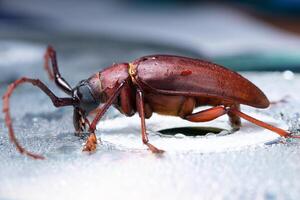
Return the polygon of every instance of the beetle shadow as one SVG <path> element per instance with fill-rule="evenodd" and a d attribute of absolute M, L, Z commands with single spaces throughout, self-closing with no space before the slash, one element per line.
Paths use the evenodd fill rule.
<path fill-rule="evenodd" d="M 69 131 L 67 132 L 61 132 L 59 133 L 54 137 L 52 142 L 55 142 L 54 147 L 52 152 L 51 150 L 51 154 L 55 156 L 65 155 L 68 154 L 68 155 L 75 154 L 80 151 L 85 140 L 85 137 L 79 137 L 75 135 L 75 132 Z"/>
<path fill-rule="evenodd" d="M 90 134 L 91 133 L 85 132 L 81 134 L 83 135 L 79 136 L 75 136 L 75 132 L 63 132 L 58 134 L 55 138 L 56 141 L 59 141 L 59 144 L 56 144 L 54 149 L 53 150 L 50 154 L 51 157 L 57 157 L 66 156 L 67 154 L 68 157 L 73 156 L 77 156 L 81 157 L 83 152 L 83 148 L 86 141 L 86 140 Z M 100 136 L 98 134 L 97 138 L 99 141 L 99 143 L 97 143 L 97 151 L 101 148 L 100 152 L 104 151 L 121 150 L 116 145 L 107 141 L 102 141 Z M 90 154 L 90 151 L 86 153 Z"/>

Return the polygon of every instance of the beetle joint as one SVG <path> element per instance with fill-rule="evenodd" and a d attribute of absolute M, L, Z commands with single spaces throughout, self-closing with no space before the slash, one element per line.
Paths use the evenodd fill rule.
<path fill-rule="evenodd" d="M 129 62 L 129 67 L 128 72 L 132 80 L 132 82 L 136 83 L 136 81 L 135 77 L 137 73 L 136 66 L 134 64 L 130 63 Z"/>
<path fill-rule="evenodd" d="M 224 110 L 227 112 L 229 112 L 231 108 L 230 106 L 224 106 Z"/>
<path fill-rule="evenodd" d="M 142 140 L 143 144 L 148 144 L 149 140 L 147 138 L 143 138 Z"/>

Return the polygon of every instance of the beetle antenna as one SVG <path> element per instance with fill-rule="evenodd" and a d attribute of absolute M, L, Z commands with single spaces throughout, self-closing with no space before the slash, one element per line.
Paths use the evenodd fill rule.
<path fill-rule="evenodd" d="M 45 70 L 48 74 L 49 79 L 52 81 L 54 81 L 54 75 L 50 68 L 49 63 L 50 58 L 49 49 L 49 45 L 44 55 L 44 68 Z"/>
<path fill-rule="evenodd" d="M 32 153 L 28 151 L 23 147 L 21 145 L 16 138 L 14 132 L 11 119 L 9 101 L 10 97 L 15 89 L 20 85 L 24 83 L 30 83 L 35 86 L 39 88 L 46 94 L 49 96 L 53 103 L 55 107 L 69 106 L 73 105 L 71 106 L 77 105 L 77 101 L 71 98 L 60 98 L 56 97 L 48 87 L 38 79 L 32 79 L 24 77 L 17 80 L 8 86 L 7 90 L 3 97 L 3 112 L 5 115 L 5 122 L 8 128 L 10 141 L 15 145 L 17 149 L 20 153 L 28 156 L 35 159 L 44 159 L 44 157 L 40 155 Z"/>
<path fill-rule="evenodd" d="M 52 46 L 50 45 L 48 45 L 47 49 L 44 56 L 44 67 L 48 74 L 50 80 L 54 80 L 56 85 L 63 91 L 67 94 L 70 95 L 72 95 L 72 89 L 68 82 L 62 77 L 59 71 L 58 65 L 57 63 L 56 52 Z M 52 72 L 49 65 L 49 60 L 51 60 L 52 68 Z"/>

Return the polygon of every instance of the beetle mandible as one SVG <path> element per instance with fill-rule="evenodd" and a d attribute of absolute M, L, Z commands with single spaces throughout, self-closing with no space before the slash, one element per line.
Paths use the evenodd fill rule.
<path fill-rule="evenodd" d="M 300 136 L 293 135 L 288 131 L 278 128 L 254 118 L 240 111 L 240 104 L 246 105 L 258 108 L 266 108 L 271 104 L 263 92 L 252 83 L 237 73 L 219 65 L 202 60 L 178 56 L 168 55 L 156 55 L 146 56 L 129 63 L 125 63 L 115 64 L 93 75 L 87 79 L 79 82 L 73 89 L 61 75 L 58 68 L 55 50 L 49 45 L 45 54 L 45 68 L 48 72 L 49 78 L 54 80 L 57 86 L 69 96 L 69 98 L 59 98 L 42 82 L 38 79 L 33 79 L 25 77 L 21 78 L 10 84 L 3 98 L 3 111 L 5 114 L 5 121 L 9 131 L 9 135 L 11 142 L 15 144 L 17 150 L 21 153 L 36 159 L 42 159 L 45 157 L 29 152 L 20 145 L 15 136 L 10 115 L 9 99 L 16 87 L 23 83 L 30 83 L 39 88 L 50 98 L 55 107 L 74 106 L 73 121 L 76 135 L 80 135 L 88 127 L 89 135 L 82 151 L 93 151 L 96 149 L 97 141 L 95 132 L 97 124 L 110 106 L 112 105 L 118 109 L 121 113 L 127 116 L 133 116 L 137 111 L 141 120 L 141 126 L 142 142 L 154 153 L 162 153 L 163 151 L 150 144 L 147 135 L 146 130 L 145 119 L 150 118 L 153 112 L 164 115 L 178 116 L 185 120 L 193 122 L 204 122 L 213 120 L 223 115 L 228 114 L 230 123 L 234 130 L 238 130 L 241 125 L 241 118 L 274 132 L 283 137 L 300 138 Z M 212 108 L 193 113 L 193 109 L 200 106 L 212 106 Z M 88 115 L 96 110 L 96 115 L 91 123 L 87 120 Z M 52 70 L 50 70 L 49 59 L 52 64 Z M 100 104 L 104 104 L 99 108 Z"/>

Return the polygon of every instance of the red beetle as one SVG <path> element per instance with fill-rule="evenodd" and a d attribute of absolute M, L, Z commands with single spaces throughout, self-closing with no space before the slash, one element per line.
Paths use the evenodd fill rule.
<path fill-rule="evenodd" d="M 10 140 L 15 144 L 19 152 L 36 159 L 43 159 L 44 157 L 26 151 L 18 142 L 15 137 L 10 116 L 9 107 L 9 98 L 17 86 L 22 83 L 28 82 L 38 87 L 48 95 L 56 107 L 69 106 L 74 106 L 73 123 L 78 136 L 88 125 L 90 134 L 83 149 L 85 151 L 95 151 L 97 141 L 95 133 L 96 125 L 111 105 L 115 106 L 121 113 L 127 116 L 131 116 L 138 112 L 141 119 L 141 125 L 142 141 L 153 153 L 161 153 L 163 151 L 150 144 L 146 132 L 145 118 L 150 118 L 153 112 L 165 115 L 178 116 L 186 120 L 193 122 L 203 122 L 215 119 L 223 115 L 227 114 L 232 126 L 236 131 L 241 125 L 241 118 L 272 131 L 284 137 L 288 137 L 299 138 L 299 136 L 294 136 L 289 132 L 265 123 L 245 114 L 240 111 L 240 103 L 258 108 L 266 108 L 271 104 L 263 92 L 252 83 L 237 73 L 216 64 L 201 60 L 184 57 L 168 55 L 155 55 L 142 57 L 130 63 L 125 63 L 115 64 L 93 75 L 89 78 L 79 82 L 79 84 L 72 89 L 70 86 L 60 75 L 56 59 L 56 54 L 53 48 L 49 46 L 45 55 L 45 67 L 48 72 L 51 79 L 54 79 L 57 86 L 70 96 L 69 98 L 59 98 L 52 93 L 40 80 L 23 77 L 17 80 L 9 86 L 7 91 L 3 98 L 3 111 L 5 114 L 5 121 L 9 131 Z M 213 106 L 212 108 L 194 113 L 193 110 L 197 107 L 205 105 Z M 90 124 L 88 120 L 87 116 L 96 110 L 96 116 Z M 51 59 L 53 72 L 48 65 L 48 59 Z M 103 104 L 98 110 L 97 108 L 102 102 Z"/>

